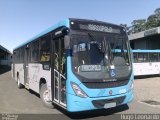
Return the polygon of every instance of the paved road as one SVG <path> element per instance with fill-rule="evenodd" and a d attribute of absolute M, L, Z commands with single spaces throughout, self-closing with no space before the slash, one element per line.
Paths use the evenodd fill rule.
<path fill-rule="evenodd" d="M 60 117 L 64 119 L 85 119 L 108 119 L 111 115 L 116 114 L 145 113 L 160 113 L 160 107 L 157 107 L 144 104 L 139 102 L 135 99 L 129 106 L 122 106 L 120 107 L 107 110 L 95 111 L 91 111 L 74 115 L 69 115 L 64 111 L 58 108 L 54 109 L 51 109 L 45 108 L 41 102 L 41 100 L 38 95 L 25 89 L 23 89 L 19 90 L 16 85 L 16 82 L 11 78 L 10 71 L 5 73 L 0 74 L 0 113 L 6 113 L 23 114 L 57 114 L 55 115 L 46 115 L 48 116 L 42 115 L 35 115 L 35 117 L 41 118 L 49 116 L 52 118 L 54 117 L 58 119 Z M 27 118 L 30 117 L 26 115 Z M 33 115 L 31 116 L 34 117 Z M 1 120 L 1 116 L 0 118 Z"/>

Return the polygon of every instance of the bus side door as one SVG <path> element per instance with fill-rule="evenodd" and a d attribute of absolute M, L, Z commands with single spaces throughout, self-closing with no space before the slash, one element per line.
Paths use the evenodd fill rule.
<path fill-rule="evenodd" d="M 26 88 L 29 88 L 29 82 L 28 77 L 29 79 L 28 74 L 28 70 L 29 56 L 29 49 L 28 44 L 25 49 L 24 63 L 24 84 Z"/>
<path fill-rule="evenodd" d="M 66 58 L 64 44 L 64 37 L 60 38 L 58 38 L 53 40 L 53 72 L 54 70 L 52 77 L 53 75 L 54 81 L 53 79 L 54 83 L 54 101 L 55 101 L 64 106 L 66 106 Z"/>

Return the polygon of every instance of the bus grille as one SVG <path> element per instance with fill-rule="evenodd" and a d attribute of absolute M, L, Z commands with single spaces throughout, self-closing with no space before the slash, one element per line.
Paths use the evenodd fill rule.
<path fill-rule="evenodd" d="M 110 88 L 115 87 L 123 86 L 128 84 L 129 80 L 118 80 L 120 81 L 115 81 L 111 82 L 113 81 L 109 82 L 83 82 L 83 83 L 87 88 L 96 89 Z"/>
<path fill-rule="evenodd" d="M 104 108 L 104 106 L 105 104 L 115 102 L 117 107 L 117 105 L 121 105 L 123 102 L 125 98 L 125 96 L 121 96 L 123 97 L 118 97 L 113 99 L 109 99 L 97 100 L 93 100 L 92 103 L 94 106 L 94 107 L 99 108 Z"/>

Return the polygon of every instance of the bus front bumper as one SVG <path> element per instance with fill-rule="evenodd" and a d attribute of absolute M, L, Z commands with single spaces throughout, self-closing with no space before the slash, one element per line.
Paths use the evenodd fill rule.
<path fill-rule="evenodd" d="M 74 95 L 68 94 L 67 101 L 67 110 L 70 112 L 76 112 L 90 110 L 100 109 L 114 107 L 125 104 L 130 103 L 133 99 L 134 95 L 133 94 L 133 90 L 132 90 L 128 92 L 127 93 L 118 95 L 105 97 L 91 98 L 87 97 L 89 98 L 82 98 Z"/>

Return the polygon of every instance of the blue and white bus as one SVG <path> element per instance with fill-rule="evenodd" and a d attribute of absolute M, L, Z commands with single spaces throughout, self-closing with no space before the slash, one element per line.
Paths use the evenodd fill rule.
<path fill-rule="evenodd" d="M 120 26 L 108 23 L 95 20 L 91 20 L 77 19 L 70 18 L 63 21 L 51 27 L 45 31 L 39 34 L 23 44 L 19 46 L 13 50 L 13 54 L 12 75 L 16 81 L 19 88 L 25 87 L 34 91 L 39 94 L 45 106 L 52 108 L 55 104 L 71 112 L 75 112 L 82 111 L 98 109 L 115 107 L 121 105 L 129 103 L 133 100 L 133 70 L 131 57 L 129 43 L 126 32 L 124 28 Z M 120 50 L 116 53 L 115 49 Z"/>
<path fill-rule="evenodd" d="M 160 50 L 142 50 L 138 49 L 140 50 L 132 50 L 134 59 L 133 66 L 134 72 L 134 76 L 149 75 L 160 75 Z"/>

